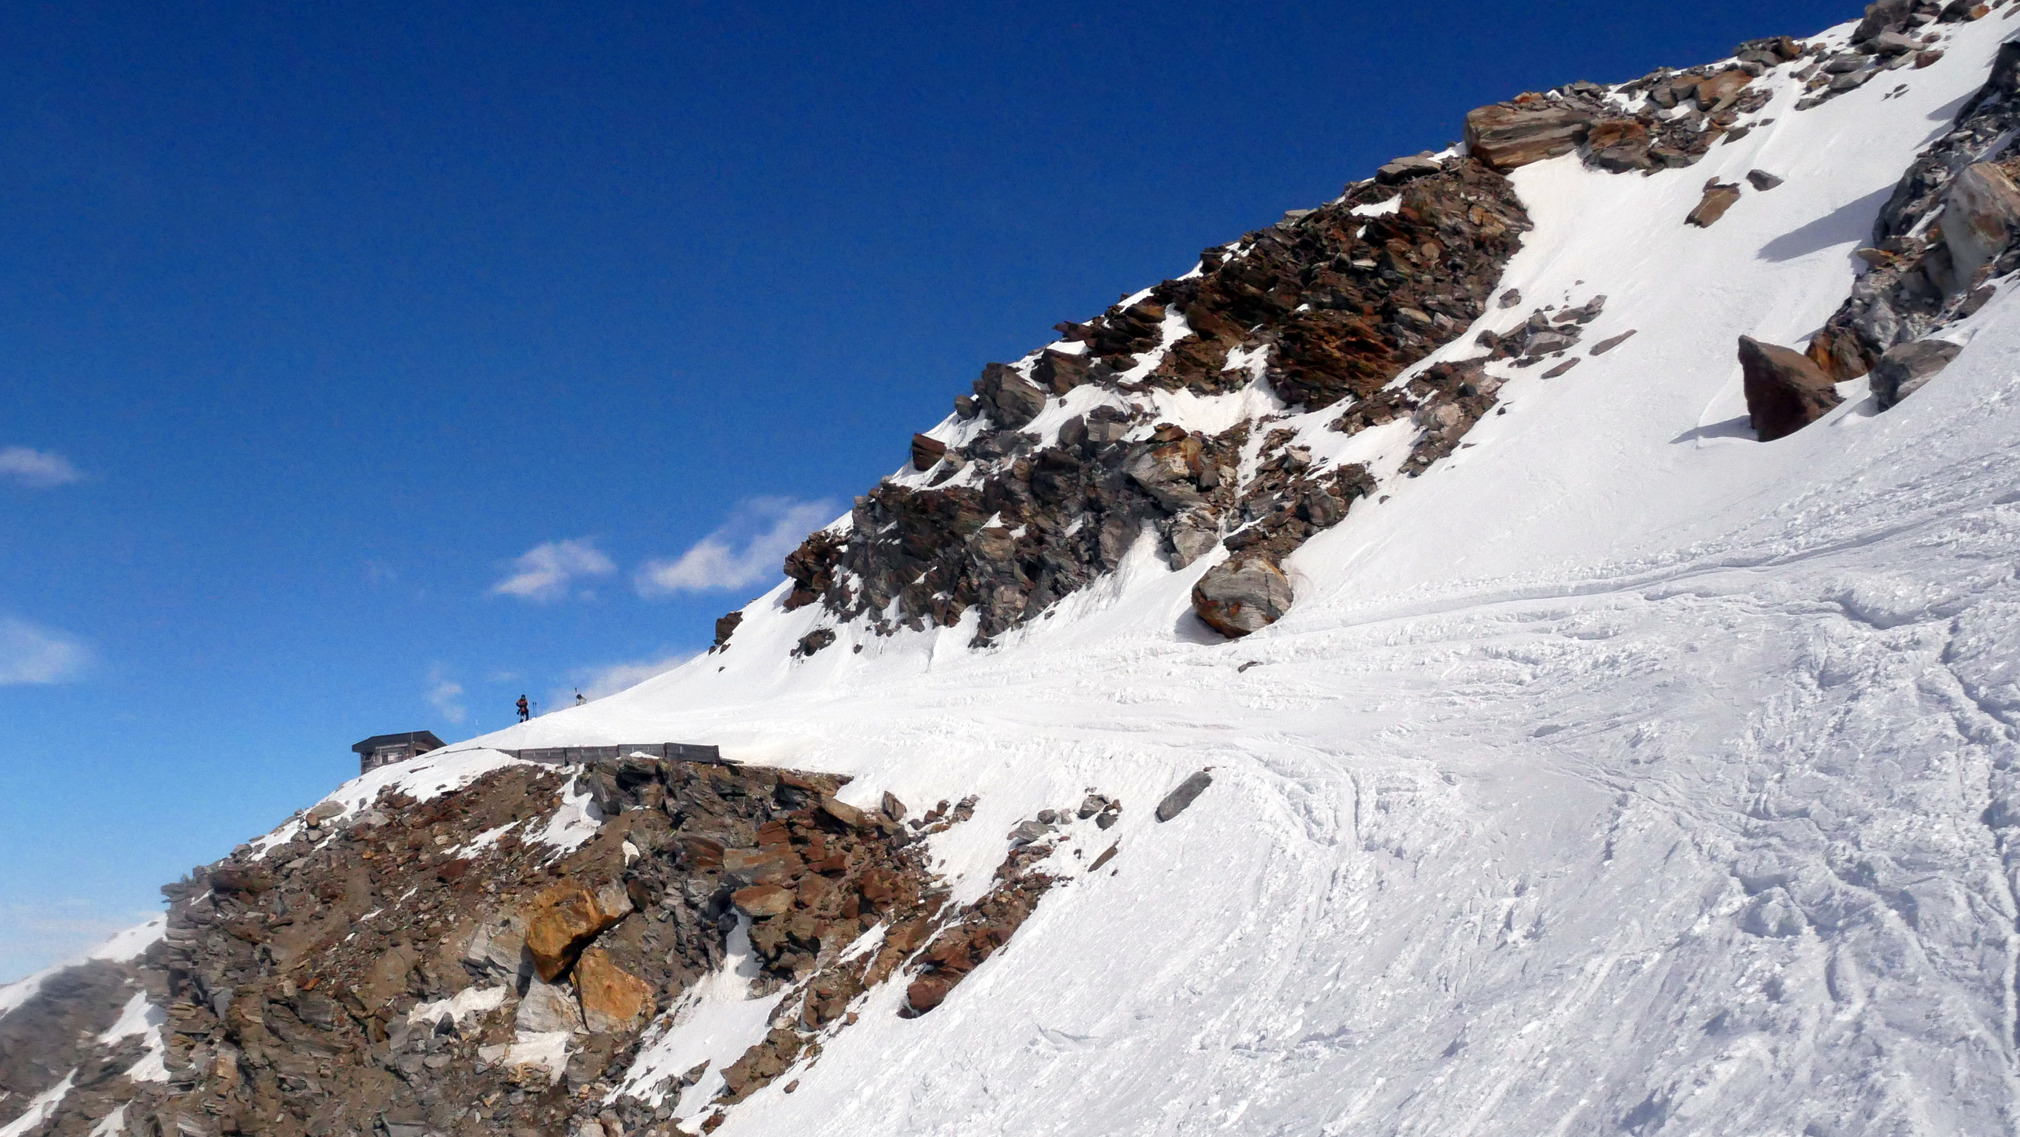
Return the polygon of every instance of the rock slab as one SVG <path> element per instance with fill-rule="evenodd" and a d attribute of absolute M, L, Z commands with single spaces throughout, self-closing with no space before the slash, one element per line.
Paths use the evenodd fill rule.
<path fill-rule="evenodd" d="M 1188 808 L 1213 782 L 1209 772 L 1203 770 L 1193 774 L 1172 791 L 1160 802 L 1155 811 L 1155 816 L 1160 823 L 1170 821 Z"/>

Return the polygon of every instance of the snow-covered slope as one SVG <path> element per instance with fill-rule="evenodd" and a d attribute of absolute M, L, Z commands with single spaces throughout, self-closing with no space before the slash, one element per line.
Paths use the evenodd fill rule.
<path fill-rule="evenodd" d="M 2020 302 L 2006 292 L 1951 334 L 1970 343 L 1940 379 L 1885 416 L 1859 391 L 1826 420 L 1772 445 L 1751 440 L 1734 351 L 1739 335 L 1799 345 L 1844 299 L 1873 217 L 1908 164 L 1983 82 L 2011 10 L 1960 27 L 1943 60 L 1797 113 L 1792 85 L 1763 114 L 1776 120 L 1687 169 L 1620 177 L 1554 158 L 1513 175 L 1535 225 L 1503 284 L 1555 304 L 1609 297 L 1590 339 L 1639 334 L 1557 380 L 1519 371 L 1460 453 L 1307 543 L 1290 561 L 1300 599 L 1282 622 L 1236 643 L 1205 634 L 1191 618 L 1187 591 L 1208 562 L 1174 573 L 1143 542 L 1125 567 L 983 653 L 960 628 L 875 638 L 843 624 L 838 645 L 804 660 L 787 651 L 821 616 L 779 609 L 785 588 L 750 607 L 731 647 L 623 694 L 484 739 L 495 748 L 660 738 L 719 743 L 734 758 L 845 772 L 916 802 L 979 791 L 978 824 L 947 835 L 947 872 L 993 866 L 1009 824 L 1097 785 L 1127 801 L 1115 869 L 1054 891 L 1008 947 L 928 1018 L 866 1013 L 787 1094 L 772 1086 L 736 1109 L 719 1133 L 1995 1133 L 2015 1130 L 2015 936 L 2014 657 L 2020 641 Z M 1754 168 L 1786 178 L 1704 230 L 1682 224 L 1708 178 L 1732 182 Z M 1147 807 L 1186 774 L 1209 765 L 1217 780 L 1191 812 L 1160 826 Z M 1437 358 L 1470 354 L 1470 332 Z"/>
<path fill-rule="evenodd" d="M 1008 942 L 927 1016 L 901 1017 L 902 982 L 872 987 L 819 1052 L 719 1116 L 718 1134 L 1654 1134 L 1988 1134 L 2020 1131 L 2017 736 L 2020 725 L 2020 297 L 2010 285 L 1943 335 L 1966 346 L 1937 379 L 1883 415 L 1859 380 L 1826 418 L 1773 444 L 1753 440 L 1735 350 L 1739 336 L 1799 347 L 1846 299 L 1874 218 L 1905 171 L 1983 84 L 2020 3 L 1943 29 L 1943 55 L 1799 111 L 1794 67 L 1769 72 L 1753 129 L 1687 168 L 1611 175 L 1566 154 L 1512 173 L 1532 228 L 1499 283 L 1529 303 L 1492 311 L 1412 370 L 1478 355 L 1477 332 L 1509 330 L 1535 306 L 1607 300 L 1585 343 L 1635 336 L 1556 377 L 1498 362 L 1499 405 L 1420 478 L 1400 477 L 1403 431 L 1332 432 L 1339 411 L 1287 408 L 1259 384 L 1231 394 L 1145 393 L 1165 421 L 1208 433 L 1262 415 L 1325 461 L 1367 462 L 1382 488 L 1287 558 L 1298 600 L 1284 618 L 1243 640 L 1222 640 L 1193 615 L 1192 585 L 1228 555 L 1219 549 L 1175 571 L 1148 531 L 1112 571 L 976 651 L 974 622 L 886 636 L 775 591 L 749 606 L 729 646 L 638 687 L 349 784 L 326 813 L 357 814 L 389 786 L 429 801 L 514 764 L 506 751 L 656 740 L 717 744 L 733 761 L 853 775 L 841 799 L 867 809 L 884 790 L 917 805 L 978 794 L 973 820 L 927 838 L 926 853 L 962 905 L 989 891 L 1014 825 L 1096 788 L 1125 803 L 1114 828 L 1070 827 L 1046 866 L 1062 877 Z M 726 1064 L 764 1037 L 777 988 L 758 994 L 747 918 L 721 966 L 667 1007 L 622 1083 L 684 1123 L 705 1116 Z M 1755 169 L 1779 176 L 1705 229 L 1683 224 L 1709 180 L 1736 184 Z M 1159 823 L 1151 807 L 1203 767 L 1214 782 L 1188 811 Z M 569 783 L 570 841 L 599 823 Z M 685 1095 L 662 1080 L 700 1064 L 710 1073 Z M 306 819 L 260 844 L 303 849 Z M 838 639 L 812 655 L 791 649 L 819 627 Z M 953 418 L 928 433 L 945 444 L 974 432 Z M 1842 47 L 1850 24 L 1811 41 Z"/>

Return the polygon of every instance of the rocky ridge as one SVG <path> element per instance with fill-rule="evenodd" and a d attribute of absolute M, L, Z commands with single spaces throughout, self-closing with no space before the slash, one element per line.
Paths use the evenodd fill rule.
<path fill-rule="evenodd" d="M 903 1015 L 927 1014 L 1014 932 L 1060 875 L 1046 866 L 1056 830 L 1084 820 L 1106 829 L 1122 807 L 1093 793 L 1077 812 L 1048 810 L 1017 828 L 991 888 L 974 904 L 954 905 L 922 853 L 928 838 L 970 819 L 975 802 L 943 803 L 915 818 L 890 794 L 868 811 L 835 798 L 847 778 L 757 767 L 701 764 L 637 756 L 570 771 L 515 762 L 424 802 L 391 787 L 357 811 L 332 802 L 162 891 L 171 901 L 165 936 L 136 961 L 67 968 L 0 1022 L 0 1108 L 43 1100 L 23 1134 L 82 1135 L 120 1130 L 145 1137 L 236 1134 L 685 1134 L 676 1105 L 706 1131 L 756 1089 L 817 1063 L 823 1041 L 856 1022 L 866 992 L 908 975 Z M 741 967 L 738 999 L 775 997 L 768 1030 L 739 1057 L 689 1070 L 657 1069 L 649 1053 L 705 977 Z"/>
<path fill-rule="evenodd" d="M 786 559 L 787 610 L 819 605 L 825 620 L 794 649 L 802 658 L 835 643 L 834 627 L 850 621 L 878 636 L 974 621 L 974 645 L 984 647 L 1119 565 L 1138 538 L 1150 537 L 1171 570 L 1216 558 L 1194 592 L 1194 611 L 1208 627 L 1233 638 L 1268 626 L 1295 601 L 1284 559 L 1392 477 L 1416 477 L 1458 448 L 1474 424 L 1496 408 L 1500 361 L 1556 378 L 1577 367 L 1580 333 L 1605 300 L 1533 308 L 1515 328 L 1496 332 L 1500 310 L 1522 305 L 1512 292 L 1493 300 L 1500 276 L 1530 223 L 1504 174 L 1534 162 L 1575 152 L 1589 169 L 1625 175 L 1686 167 L 1762 125 L 1774 92 L 1762 76 L 1789 76 L 1804 92 L 1797 113 L 1900 67 L 1928 66 L 1941 56 L 1942 25 L 1974 20 L 2001 6 L 1883 0 L 1843 45 L 1780 36 L 1741 43 L 1731 60 L 1607 85 L 1582 81 L 1474 110 L 1466 118 L 1463 148 L 1396 159 L 1319 208 L 1292 210 L 1277 224 L 1203 253 L 1194 271 L 1126 298 L 1090 321 L 1057 325 L 1062 339 L 1011 364 L 990 363 L 940 428 L 913 437 L 906 468 L 857 499 L 847 520 L 813 535 Z M 1399 424 L 1410 433 L 1387 462 L 1316 460 L 1310 433 L 1277 425 L 1321 409 L 1341 434 Z M 1987 170 L 1974 175 L 1989 216 L 2020 231 L 2020 191 Z M 1233 406 L 1232 426 L 1187 428 L 1171 395 L 1180 393 Z M 1740 201 L 1748 186 L 1713 181 L 1689 222 L 1709 227 Z M 1999 129 L 2004 112 L 1968 109 L 1958 131 L 1981 142 Z M 1485 324 L 1473 341 L 1484 353 L 1425 366 L 1424 359 Z M 1867 334 L 1851 352 L 1862 375 L 1891 343 Z M 1770 192 L 1782 179 L 1759 169 L 1745 179 L 1752 192 Z M 729 648 L 735 614 L 717 625 L 716 651 Z M 1589 348 L 1599 355 L 1633 334 L 1632 329 Z"/>

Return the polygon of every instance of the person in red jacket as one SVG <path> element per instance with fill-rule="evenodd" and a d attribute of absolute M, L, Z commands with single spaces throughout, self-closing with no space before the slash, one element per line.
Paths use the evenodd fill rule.
<path fill-rule="evenodd" d="M 522 694 L 518 699 L 516 705 L 519 722 L 527 722 L 530 717 L 529 705 L 526 696 Z"/>

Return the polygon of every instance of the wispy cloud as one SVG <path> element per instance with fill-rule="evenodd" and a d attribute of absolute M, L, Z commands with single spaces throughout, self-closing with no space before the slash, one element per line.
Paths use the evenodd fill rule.
<path fill-rule="evenodd" d="M 490 595 L 504 595 L 541 603 L 565 598 L 572 581 L 581 578 L 607 575 L 615 571 L 616 565 L 587 538 L 545 542 L 517 558 L 513 563 L 513 573 L 490 588 Z"/>
<path fill-rule="evenodd" d="M 0 447 L 0 479 L 5 479 L 30 488 L 49 488 L 82 481 L 85 476 L 68 459 L 57 453 L 18 446 Z"/>
<path fill-rule="evenodd" d="M 835 518 L 839 508 L 830 501 L 805 502 L 783 497 L 759 497 L 740 502 L 729 521 L 674 559 L 648 562 L 638 573 L 636 583 L 640 594 L 650 596 L 676 593 L 740 589 L 781 575 L 782 560 L 812 532 Z"/>
<path fill-rule="evenodd" d="M 550 706 L 560 709 L 572 705 L 577 690 L 587 699 L 598 699 L 621 691 L 676 668 L 700 653 L 689 651 L 670 653 L 655 658 L 614 663 L 575 670 L 569 673 L 570 686 L 556 689 L 550 693 Z"/>
<path fill-rule="evenodd" d="M 464 687 L 448 677 L 442 665 L 438 664 L 430 668 L 427 680 L 429 688 L 426 697 L 432 706 L 448 721 L 455 724 L 462 724 L 467 719 L 467 709 L 462 703 L 460 698 L 464 693 Z"/>
<path fill-rule="evenodd" d="M 77 677 L 89 663 L 90 652 L 83 642 L 66 633 L 9 617 L 0 617 L 0 685 L 39 684 L 60 683 Z"/>

